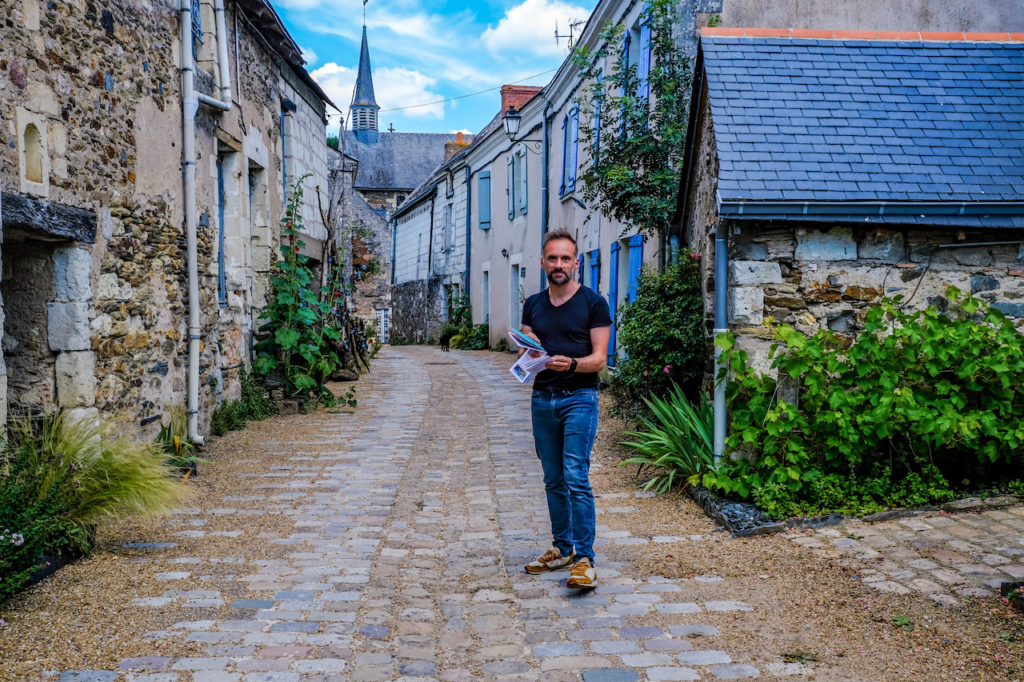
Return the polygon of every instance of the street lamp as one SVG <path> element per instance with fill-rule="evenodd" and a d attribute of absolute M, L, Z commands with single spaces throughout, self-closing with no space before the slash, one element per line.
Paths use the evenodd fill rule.
<path fill-rule="evenodd" d="M 503 124 L 507 135 L 510 141 L 514 141 L 519 131 L 521 120 L 521 115 L 511 103 L 508 109 L 504 114 L 503 119 Z"/>

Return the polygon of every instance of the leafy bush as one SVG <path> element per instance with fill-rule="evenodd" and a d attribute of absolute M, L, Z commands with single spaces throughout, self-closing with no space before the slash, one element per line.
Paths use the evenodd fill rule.
<path fill-rule="evenodd" d="M 188 491 L 154 443 L 141 443 L 129 437 L 100 432 L 99 426 L 84 420 L 72 421 L 62 412 L 45 418 L 37 431 L 29 421 L 12 421 L 8 440 L 0 454 L 0 602 L 28 582 L 45 563 L 45 555 L 59 552 L 69 557 L 81 556 L 91 549 L 92 528 L 104 518 L 130 514 L 153 514 L 179 506 L 186 500 Z"/>
<path fill-rule="evenodd" d="M 440 336 L 449 338 L 450 347 L 455 349 L 470 350 L 483 350 L 488 348 L 489 338 L 489 329 L 487 323 L 473 325 L 472 320 L 472 313 L 468 297 L 463 297 L 453 301 L 448 322 L 440 329 Z"/>
<path fill-rule="evenodd" d="M 685 485 L 699 481 L 700 477 L 713 466 L 713 411 L 711 403 L 704 398 L 701 402 L 699 408 L 695 409 L 679 387 L 673 386 L 667 399 L 653 397 L 644 401 L 654 418 L 641 417 L 642 429 L 625 433 L 635 439 L 621 443 L 635 452 L 619 465 L 640 464 L 638 475 L 642 474 L 645 467 L 653 469 L 655 474 L 643 486 L 645 490 L 653 489 L 660 494 L 669 490 L 678 483 Z"/>
<path fill-rule="evenodd" d="M 316 398 L 330 397 L 325 382 L 343 363 L 331 347 L 329 341 L 339 341 L 342 337 L 332 310 L 334 302 L 341 296 L 343 285 L 340 268 L 336 265 L 328 287 L 314 288 L 314 274 L 308 263 L 308 258 L 299 252 L 304 245 L 299 236 L 303 228 L 301 212 L 304 176 L 295 183 L 282 223 L 281 259 L 274 264 L 275 273 L 271 279 L 273 294 L 259 317 L 265 321 L 259 331 L 268 335 L 256 344 L 257 355 L 253 369 L 260 374 L 280 373 L 290 395 Z"/>
<path fill-rule="evenodd" d="M 211 416 L 211 432 L 218 436 L 223 435 L 229 431 L 243 429 L 249 421 L 260 421 L 276 414 L 277 410 L 276 406 L 269 396 L 264 386 L 252 375 L 248 373 L 243 369 L 240 374 L 241 390 L 241 397 L 236 400 L 227 400 L 215 409 Z"/>
<path fill-rule="evenodd" d="M 650 396 L 667 396 L 673 386 L 680 386 L 689 397 L 696 398 L 709 358 L 710 347 L 704 321 L 699 255 L 685 253 L 678 263 L 670 266 L 661 274 L 646 269 L 640 274 L 636 300 L 621 312 L 617 326 L 617 337 L 625 350 L 609 382 L 618 414 L 632 421 L 647 415 L 645 400 Z"/>
<path fill-rule="evenodd" d="M 455 343 L 455 338 L 452 339 L 452 346 L 464 350 L 484 350 L 488 348 L 489 340 L 489 326 L 487 322 L 460 329 L 460 338 L 458 344 Z"/>
<path fill-rule="evenodd" d="M 1000 311 L 951 287 L 946 294 L 948 313 L 943 313 L 935 306 L 910 314 L 899 309 L 900 298 L 887 299 L 867 312 L 864 331 L 848 349 L 835 334 L 825 329 L 809 338 L 783 324 L 776 336 L 787 347 L 784 353 L 772 348 L 773 364 L 781 376 L 797 385 L 796 405 L 781 399 L 777 380 L 754 373 L 730 337 L 722 345 L 734 376 L 728 391 L 732 423 L 727 444 L 733 456 L 703 479 L 706 486 L 742 498 L 772 496 L 782 510 L 787 499 L 800 510 L 840 509 L 849 510 L 937 503 L 952 497 L 948 480 L 996 478 L 1007 466 L 1020 467 L 1024 453 L 1024 339 Z"/>

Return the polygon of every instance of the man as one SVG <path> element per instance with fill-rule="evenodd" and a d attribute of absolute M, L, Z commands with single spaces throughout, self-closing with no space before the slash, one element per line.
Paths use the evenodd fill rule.
<path fill-rule="evenodd" d="M 553 548 L 525 566 L 527 572 L 536 574 L 572 566 L 567 587 L 589 589 L 597 585 L 593 548 L 596 520 L 594 499 L 589 480 L 589 462 L 598 422 L 597 373 L 605 367 L 611 320 L 607 303 L 599 294 L 575 281 L 573 276 L 577 262 L 577 246 L 571 234 L 564 230 L 553 230 L 543 240 L 541 265 L 549 284 L 548 289 L 528 298 L 523 307 L 522 331 L 540 341 L 551 357 L 534 381 L 531 407 L 535 447 L 542 466 L 553 539 Z"/>

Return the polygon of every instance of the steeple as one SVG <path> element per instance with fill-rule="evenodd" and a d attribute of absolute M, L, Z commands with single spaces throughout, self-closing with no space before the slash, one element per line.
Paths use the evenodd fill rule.
<path fill-rule="evenodd" d="M 351 104 L 352 126 L 353 131 L 369 130 L 378 131 L 378 113 L 379 107 L 375 101 L 366 28 L 364 23 L 357 79 Z"/>

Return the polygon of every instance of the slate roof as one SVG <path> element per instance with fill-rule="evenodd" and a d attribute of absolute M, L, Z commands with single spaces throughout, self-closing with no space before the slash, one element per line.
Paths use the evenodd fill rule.
<path fill-rule="evenodd" d="M 360 141 L 352 131 L 346 131 L 345 153 L 360 161 L 354 187 L 361 190 L 402 190 L 409 191 L 416 187 L 445 161 L 444 143 L 458 139 L 454 134 L 373 132 L 369 142 Z"/>
<path fill-rule="evenodd" d="M 701 51 L 720 167 L 718 187 L 720 202 L 985 202 L 1024 202 L 1024 42 L 987 41 L 946 40 L 882 40 L 721 35 L 718 29 L 703 33 Z M 1024 204 L 1008 211 L 1024 216 Z"/>

